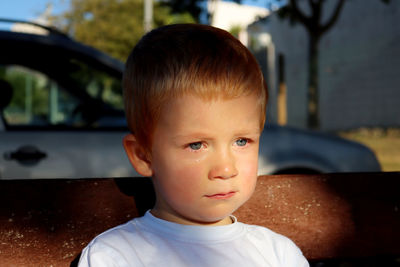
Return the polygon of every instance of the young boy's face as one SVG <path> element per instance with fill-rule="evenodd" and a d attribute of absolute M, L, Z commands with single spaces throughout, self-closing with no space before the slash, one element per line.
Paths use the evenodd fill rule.
<path fill-rule="evenodd" d="M 256 96 L 252 95 L 229 100 L 220 100 L 206 101 L 194 96 L 188 95 L 171 100 L 163 109 L 154 131 L 150 166 L 157 197 L 156 204 L 152 212 L 157 217 L 170 221 L 183 224 L 209 224 L 218 225 L 231 223 L 229 215 L 249 199 L 254 190 L 257 177 L 257 165 L 260 130 L 260 107 Z"/>

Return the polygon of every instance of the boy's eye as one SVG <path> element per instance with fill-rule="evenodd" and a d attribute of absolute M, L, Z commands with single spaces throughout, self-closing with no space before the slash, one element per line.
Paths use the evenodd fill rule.
<path fill-rule="evenodd" d="M 196 142 L 194 143 L 190 143 L 188 146 L 193 150 L 198 150 L 202 147 L 202 143 L 200 142 Z"/>
<path fill-rule="evenodd" d="M 239 147 L 240 146 L 245 146 L 248 142 L 248 140 L 243 138 L 239 139 L 236 141 L 236 143 Z"/>

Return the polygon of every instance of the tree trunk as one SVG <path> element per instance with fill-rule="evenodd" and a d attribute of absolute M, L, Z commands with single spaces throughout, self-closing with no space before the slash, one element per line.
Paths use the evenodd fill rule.
<path fill-rule="evenodd" d="M 318 35 L 310 33 L 309 36 L 309 43 L 308 66 L 308 86 L 307 101 L 308 105 L 307 109 L 308 111 L 307 118 L 307 122 L 308 128 L 313 129 L 319 129 L 320 125 L 319 112 L 319 83 L 318 70 L 319 66 L 318 61 L 319 52 L 318 50 L 320 37 Z"/>

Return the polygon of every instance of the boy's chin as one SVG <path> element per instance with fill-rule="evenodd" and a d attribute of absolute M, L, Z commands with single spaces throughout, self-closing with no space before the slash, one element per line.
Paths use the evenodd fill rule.
<path fill-rule="evenodd" d="M 211 225 L 209 226 L 218 225 L 225 225 L 233 223 L 232 214 L 242 205 L 229 206 L 231 207 L 223 206 L 218 206 L 218 205 L 214 207 L 207 210 L 208 209 L 202 210 L 204 211 L 197 214 L 196 215 L 198 224 L 205 225 Z"/>
<path fill-rule="evenodd" d="M 212 205 L 205 205 L 194 207 L 181 206 L 174 209 L 170 208 L 161 207 L 156 204 L 154 208 L 151 211 L 152 214 L 157 217 L 164 220 L 180 224 L 188 225 L 211 226 L 224 225 L 231 224 L 233 221 L 231 215 L 240 207 L 239 203 L 232 204 L 232 203 L 219 203 Z"/>

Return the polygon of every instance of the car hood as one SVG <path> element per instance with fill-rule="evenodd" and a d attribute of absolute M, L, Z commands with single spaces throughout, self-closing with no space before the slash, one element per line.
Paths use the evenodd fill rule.
<path fill-rule="evenodd" d="M 259 174 L 266 173 L 275 173 L 287 168 L 293 168 L 297 166 L 302 168 L 306 168 L 320 172 L 375 172 L 381 170 L 380 165 L 371 149 L 361 144 L 351 141 L 329 134 L 312 131 L 274 125 L 267 125 L 262 133 L 260 143 Z"/>

